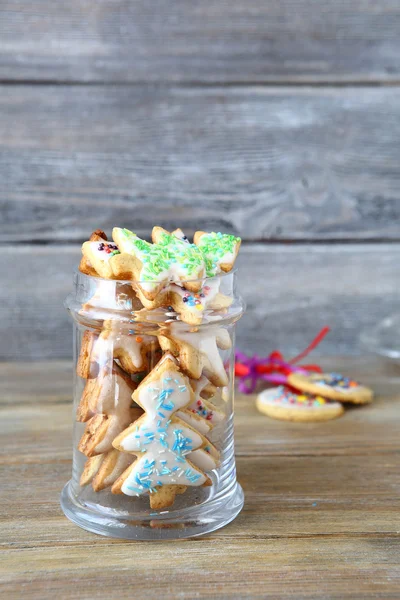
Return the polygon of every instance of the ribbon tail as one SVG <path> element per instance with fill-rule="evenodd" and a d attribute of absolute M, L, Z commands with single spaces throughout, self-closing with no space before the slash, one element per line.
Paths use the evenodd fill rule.
<path fill-rule="evenodd" d="M 325 336 L 329 333 L 330 329 L 328 326 L 324 326 L 318 334 L 314 339 L 301 353 L 290 360 L 290 365 L 298 362 L 306 356 L 322 341 Z"/>

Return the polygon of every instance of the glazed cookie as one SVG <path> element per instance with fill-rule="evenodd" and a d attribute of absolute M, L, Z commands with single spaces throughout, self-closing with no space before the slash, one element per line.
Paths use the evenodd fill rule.
<path fill-rule="evenodd" d="M 217 387 L 210 382 L 203 374 L 200 379 L 191 379 L 191 385 L 194 391 L 196 398 L 200 397 L 205 399 L 209 399 L 216 395 Z"/>
<path fill-rule="evenodd" d="M 76 372 L 78 376 L 87 379 L 90 377 L 95 377 L 97 373 L 95 366 L 92 362 L 91 358 L 93 349 L 96 341 L 98 338 L 98 334 L 95 333 L 88 330 L 86 330 L 82 337 L 80 354 L 77 363 Z"/>
<path fill-rule="evenodd" d="M 180 365 L 183 371 L 190 377 L 194 379 L 199 379 L 203 374 L 217 387 L 227 385 L 228 380 L 225 368 L 218 349 L 229 349 L 231 346 L 231 340 L 227 330 L 213 326 L 209 326 L 203 331 L 199 331 L 191 332 L 183 328 L 181 324 L 176 323 L 172 323 L 170 327 L 162 330 L 162 335 L 159 336 L 160 345 L 164 351 L 169 351 L 179 358 Z"/>
<path fill-rule="evenodd" d="M 194 242 L 199 248 L 203 256 L 206 263 L 206 273 L 207 277 L 211 277 L 223 271 L 228 272 L 232 269 L 240 248 L 241 240 L 240 238 L 232 235 L 212 232 L 208 233 L 201 231 L 197 231 L 194 236 Z"/>
<path fill-rule="evenodd" d="M 213 403 L 202 398 L 198 397 L 189 407 L 188 410 L 196 415 L 203 418 L 207 422 L 211 424 L 211 426 L 215 426 L 219 424 L 224 421 L 225 416 L 223 412 L 218 409 Z"/>
<path fill-rule="evenodd" d="M 171 235 L 173 235 L 181 241 L 186 243 L 189 244 L 190 244 L 190 242 L 188 238 L 180 228 L 178 228 L 171 232 Z"/>
<path fill-rule="evenodd" d="M 139 334 L 131 330 L 127 330 L 121 331 L 118 321 L 108 320 L 103 323 L 103 329 L 100 335 L 94 344 L 91 355 L 91 361 L 101 365 L 106 365 L 112 363 L 113 358 L 117 360 L 124 371 L 130 374 L 145 371 L 148 367 L 148 354 L 155 350 L 158 346 L 157 337 L 144 334 Z"/>
<path fill-rule="evenodd" d="M 213 426 L 204 416 L 191 410 L 189 407 L 185 409 L 177 412 L 176 416 L 189 425 L 207 438 Z"/>
<path fill-rule="evenodd" d="M 80 422 L 85 422 L 99 412 L 105 412 L 109 409 L 111 410 L 116 402 L 115 398 L 116 384 L 119 393 L 120 388 L 123 394 L 123 401 L 119 402 L 119 396 L 117 396 L 118 403 L 130 407 L 132 403 L 131 398 L 133 392 L 137 386 L 115 363 L 112 368 L 106 366 L 101 369 L 96 377 L 87 380 L 77 410 L 76 419 Z"/>
<path fill-rule="evenodd" d="M 201 280 L 205 273 L 205 264 L 201 253 L 195 244 L 191 244 L 181 230 L 176 230 L 172 234 L 158 226 L 154 226 L 152 232 L 152 239 L 155 245 L 168 254 L 169 258 L 172 262 L 169 268 L 170 271 L 168 279 L 171 282 L 182 282 L 186 289 L 194 292 L 198 292 L 202 286 Z"/>
<path fill-rule="evenodd" d="M 92 482 L 100 467 L 102 463 L 103 459 L 105 455 L 97 455 L 87 459 L 82 472 L 80 479 L 80 485 L 83 487 L 87 485 Z"/>
<path fill-rule="evenodd" d="M 121 320 L 125 317 L 121 313 L 141 310 L 143 306 L 131 286 L 127 284 L 124 285 L 117 282 L 113 282 L 98 280 L 94 293 L 90 299 L 84 304 L 79 312 L 81 316 L 100 320 L 113 319 Z"/>
<path fill-rule="evenodd" d="M 150 507 L 164 508 L 171 505 L 175 497 L 173 486 L 197 486 L 207 484 L 209 478 L 198 464 L 217 464 L 212 454 L 201 449 L 210 444 L 203 436 L 176 416 L 176 412 L 184 409 L 195 399 L 188 378 L 180 372 L 175 359 L 167 353 L 158 364 L 141 383 L 133 395 L 133 399 L 146 413 L 118 436 L 113 443 L 114 447 L 121 451 L 134 454 L 138 458 L 114 484 L 111 490 L 115 493 L 123 493 L 130 496 L 139 496 L 150 493 Z"/>
<path fill-rule="evenodd" d="M 169 286 L 166 287 L 160 290 L 153 300 L 149 300 L 143 292 L 140 286 L 137 282 L 132 282 L 132 286 L 136 293 L 138 298 L 142 304 L 145 309 L 150 310 L 154 310 L 162 306 L 167 307 L 170 305 L 169 299 Z"/>
<path fill-rule="evenodd" d="M 265 390 L 257 396 L 256 405 L 260 412 L 275 419 L 302 422 L 310 422 L 331 420 L 340 416 L 345 412 L 341 403 L 327 400 L 319 396 L 304 394 L 295 394 L 291 392 L 283 386 L 278 387 Z"/>
<path fill-rule="evenodd" d="M 131 423 L 140 417 L 143 411 L 138 408 L 132 408 L 132 394 L 136 386 L 116 365 L 112 370 L 102 369 L 96 379 L 88 379 L 77 412 L 77 421 L 86 422 L 86 427 L 79 444 L 78 449 L 87 456 L 92 456 L 112 450 L 112 440 Z"/>
<path fill-rule="evenodd" d="M 218 291 L 220 283 L 216 278 L 208 281 L 202 286 L 198 292 L 192 292 L 183 287 L 176 284 L 170 284 L 161 290 L 153 300 L 148 300 L 137 283 L 132 283 L 133 288 L 135 289 L 139 300 L 147 310 L 153 310 L 162 306 L 169 310 L 178 313 L 181 320 L 189 324 L 194 325 L 201 324 L 206 310 L 222 310 L 227 308 L 232 304 L 232 299 Z"/>
<path fill-rule="evenodd" d="M 83 256 L 89 264 L 92 269 L 100 276 L 107 279 L 114 279 L 114 272 L 112 266 L 113 260 L 120 252 L 116 244 L 113 242 L 102 240 L 100 241 L 86 241 L 82 246 L 82 250 Z"/>
<path fill-rule="evenodd" d="M 80 485 L 85 486 L 92 482 L 93 490 L 97 492 L 112 486 L 113 484 L 132 463 L 134 459 L 131 455 L 120 452 L 114 448 L 106 453 L 93 456 L 87 459 L 80 480 Z"/>
<path fill-rule="evenodd" d="M 98 273 L 93 267 L 85 256 L 82 256 L 79 266 L 79 269 L 82 273 L 93 276 L 98 276 Z M 97 228 L 91 235 L 88 242 L 102 242 L 107 241 L 107 237 L 105 233 L 101 230 Z"/>
<path fill-rule="evenodd" d="M 172 284 L 168 287 L 169 293 L 168 298 L 169 304 L 176 312 L 180 314 L 181 320 L 192 325 L 199 325 L 203 320 L 205 310 L 220 310 L 228 308 L 232 304 L 232 299 L 219 292 L 220 282 L 217 277 L 205 283 L 198 292 L 191 292 L 182 287 Z"/>
<path fill-rule="evenodd" d="M 304 375 L 299 373 L 291 373 L 288 377 L 288 384 L 299 390 L 313 394 L 319 394 L 326 398 L 346 403 L 361 404 L 366 404 L 371 402 L 373 398 L 373 394 L 372 390 L 352 380 L 337 373 L 313 374 Z"/>
<path fill-rule="evenodd" d="M 117 414 L 97 414 L 90 418 L 86 425 L 84 433 L 78 445 L 79 451 L 89 457 L 107 452 L 112 449 L 112 440 L 131 423 L 136 420 L 142 415 L 143 411 L 137 408 L 130 408 L 129 410 L 123 411 L 112 411 Z"/>
<path fill-rule="evenodd" d="M 193 244 L 187 244 L 157 226 L 153 231 L 153 239 L 158 240 L 152 244 L 142 240 L 132 232 L 126 229 L 113 228 L 113 238 L 122 252 L 131 255 L 133 259 L 133 278 L 147 299 L 153 301 L 161 290 L 172 281 L 185 282 L 186 287 L 192 291 L 198 291 L 201 286 L 201 280 L 204 274 L 204 263 L 202 255 L 198 248 Z"/>

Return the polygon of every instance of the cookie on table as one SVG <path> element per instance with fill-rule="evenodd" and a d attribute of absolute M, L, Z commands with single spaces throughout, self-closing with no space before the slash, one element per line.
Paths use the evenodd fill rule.
<path fill-rule="evenodd" d="M 340 402 L 330 401 L 319 396 L 308 394 L 295 394 L 283 386 L 277 387 L 265 390 L 258 395 L 256 401 L 256 405 L 259 411 L 264 414 L 275 419 L 300 422 L 310 422 L 325 421 L 337 418 L 344 413 L 344 408 Z"/>
<path fill-rule="evenodd" d="M 346 403 L 361 404 L 366 404 L 371 402 L 373 398 L 373 394 L 372 390 L 351 379 L 340 374 L 332 372 L 330 373 L 316 374 L 316 373 L 304 375 L 299 373 L 291 373 L 288 377 L 288 384 L 296 389 L 313 394 L 319 394 L 326 398 Z"/>

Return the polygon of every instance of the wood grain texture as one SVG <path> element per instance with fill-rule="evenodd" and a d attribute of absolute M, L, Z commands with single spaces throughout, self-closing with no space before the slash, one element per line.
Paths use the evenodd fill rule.
<path fill-rule="evenodd" d="M 232 81 L 259 82 L 295 80 L 334 81 L 361 80 L 384 81 L 397 80 L 399 76 L 399 49 L 400 8 L 397 0 L 382 0 L 378 3 L 366 0 L 285 0 L 270 2 L 259 0 L 225 0 L 196 2 L 192 0 L 157 1 L 150 4 L 132 0 L 71 0 L 66 4 L 44 0 L 2 0 L 0 15 L 0 77 L 13 80 L 108 81 L 228 82 Z"/>
<path fill-rule="evenodd" d="M 240 418 L 236 424 L 235 435 L 237 443 L 236 454 L 242 457 L 251 456 L 264 457 L 305 457 L 311 454 L 315 457 L 342 457 L 349 453 L 362 457 L 364 462 L 368 463 L 370 455 L 386 454 L 399 444 L 397 416 L 398 412 L 398 394 L 400 387 L 400 368 L 396 365 L 382 361 L 378 362 L 371 356 L 351 357 L 350 362 L 348 357 L 325 358 L 317 353 L 316 362 L 328 370 L 332 368 L 363 382 L 379 392 L 379 396 L 373 404 L 362 409 L 348 409 L 344 417 L 327 423 L 307 424 L 288 423 L 260 417 L 251 398 L 237 393 L 236 406 Z M 69 418 L 63 422 L 64 407 L 72 402 L 72 362 L 48 360 L 45 367 L 47 377 L 43 377 L 43 362 L 20 363 L 0 362 L 0 395 L 4 428 L 4 441 L 0 451 L 0 464 L 25 464 L 58 461 L 67 455 L 71 443 L 68 436 L 57 439 L 60 428 L 65 431 L 70 425 Z M 24 446 L 20 444 L 19 436 L 15 436 L 16 427 L 24 433 Z M 37 431 L 42 432 L 42 445 L 37 444 Z M 55 418 L 60 424 L 57 429 L 52 426 Z M 250 429 L 252 436 L 247 435 Z"/>
<path fill-rule="evenodd" d="M 362 331 L 369 329 L 386 314 L 392 312 L 398 301 L 397 277 L 400 252 L 400 244 L 312 246 L 281 245 L 267 246 L 250 244 L 243 246 L 238 260 L 239 276 L 239 289 L 247 304 L 246 314 L 238 324 L 238 345 L 243 351 L 267 354 L 276 347 L 289 356 L 303 349 L 322 327 L 328 324 L 333 329 L 321 347 L 321 352 L 328 354 L 356 354 L 362 351 L 359 336 Z M 80 253 L 79 246 L 33 246 L 3 247 L 0 273 L 2 284 L 0 288 L 0 356 L 3 360 L 52 359 L 70 357 L 72 350 L 72 324 L 63 306 L 64 299 L 72 290 L 72 273 L 78 264 Z"/>
<path fill-rule="evenodd" d="M 400 88 L 361 89 L 279 88 L 253 88 L 178 89 L 136 86 L 109 87 L 23 86 L 0 86 L 0 181 L 0 236 L 2 241 L 83 241 L 96 226 L 108 230 L 120 224 L 133 228 L 139 235 L 148 236 L 155 219 L 167 228 L 179 225 L 191 233 L 196 229 L 231 231 L 248 240 L 303 240 L 400 239 L 400 208 L 398 156 L 398 141 L 400 133 Z"/>
<path fill-rule="evenodd" d="M 358 360 L 321 361 L 329 368 L 346 366 L 348 372 L 373 386 L 377 396 L 377 405 L 350 410 L 338 421 L 310 425 L 278 422 L 261 415 L 255 420 L 254 397 L 238 395 L 236 403 L 236 437 L 238 476 L 245 490 L 246 502 L 241 515 L 229 526 L 204 538 L 167 543 L 129 542 L 104 538 L 83 531 L 63 517 L 58 501 L 59 493 L 71 470 L 71 409 L 67 397 L 69 363 L 0 364 L 0 429 L 3 441 L 0 462 L 3 483 L 0 490 L 1 530 L 0 592 L 7 598 L 47 599 L 56 596 L 63 599 L 79 598 L 132 598 L 132 589 L 138 599 L 199 599 L 286 598 L 395 599 L 400 591 L 400 539 L 398 531 L 399 491 L 398 455 L 400 444 L 398 437 L 389 437 L 385 453 L 372 443 L 399 426 L 398 395 L 400 373 L 393 367 L 375 363 L 365 358 Z M 254 455 L 256 445 L 249 447 L 246 441 L 255 436 L 261 445 Z M 320 454 L 318 439 L 326 441 L 326 454 Z M 362 452 L 369 444 L 368 456 Z"/>
<path fill-rule="evenodd" d="M 298 600 L 313 598 L 396 599 L 399 587 L 399 540 L 382 536 L 364 539 L 279 540 L 266 541 L 250 540 L 244 545 L 234 541 L 218 543 L 211 539 L 168 545 L 144 543 L 139 546 L 141 552 L 136 552 L 137 546 L 112 544 L 97 546 L 94 542 L 88 547 L 81 549 L 73 544 L 54 548 L 10 550 L 6 561 L 4 557 L 0 568 L 5 572 L 3 591 L 7 598 L 18 598 L 23 589 L 24 599 L 51 598 L 56 594 L 63 599 L 74 598 L 79 588 L 79 598 L 131 598 L 135 588 L 135 598 L 155 600 L 162 597 L 168 600 L 175 600 L 177 592 L 182 599 L 203 598 L 215 599 L 270 598 L 292 598 Z M 93 560 L 93 545 L 97 557 Z"/>

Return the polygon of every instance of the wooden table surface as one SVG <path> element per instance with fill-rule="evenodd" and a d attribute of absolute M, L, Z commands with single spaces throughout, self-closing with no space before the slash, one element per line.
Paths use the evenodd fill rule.
<path fill-rule="evenodd" d="M 176 599 L 181 598 L 375 598 L 400 598 L 400 430 L 400 370 L 368 358 L 331 364 L 373 386 L 378 396 L 373 406 L 350 409 L 339 420 L 318 424 L 300 424 L 280 422 L 259 415 L 254 407 L 254 398 L 238 396 L 236 406 L 236 440 L 238 475 L 245 492 L 245 506 L 240 516 L 231 525 L 207 537 L 175 542 L 129 542 L 101 537 L 79 529 L 64 517 L 59 506 L 59 493 L 71 473 L 71 368 L 68 362 L 21 364 L 0 363 L 0 384 L 2 444 L 0 448 L 2 476 L 1 497 L 1 533 L 2 555 L 0 566 L 2 598 L 88 598 Z"/>

